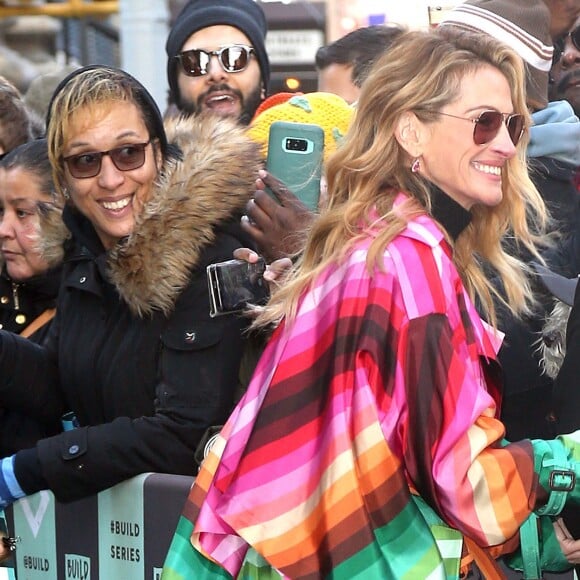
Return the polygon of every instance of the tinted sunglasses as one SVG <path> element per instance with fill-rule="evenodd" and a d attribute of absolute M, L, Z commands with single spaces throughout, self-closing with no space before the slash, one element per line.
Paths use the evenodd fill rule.
<path fill-rule="evenodd" d="M 441 112 L 436 112 L 441 115 L 469 121 L 474 123 L 473 141 L 477 145 L 481 145 L 491 142 L 497 135 L 504 121 L 513 144 L 517 145 L 525 129 L 524 119 L 523 115 L 517 114 L 508 114 L 490 110 L 484 111 L 476 118 L 471 118 L 463 117 Z"/>
<path fill-rule="evenodd" d="M 254 52 L 253 48 L 246 45 L 236 44 L 223 47 L 214 51 L 208 51 L 201 49 L 194 49 L 185 51 L 175 56 L 179 61 L 183 71 L 187 76 L 198 77 L 207 74 L 208 70 L 208 66 L 211 60 L 212 56 L 217 56 L 219 62 L 224 71 L 231 73 L 240 72 L 246 69 L 250 61 L 251 56 Z"/>
<path fill-rule="evenodd" d="M 128 171 L 143 167 L 146 158 L 145 149 L 151 142 L 151 140 L 144 143 L 137 143 L 127 144 L 117 148 L 106 151 L 98 152 L 90 152 L 73 155 L 63 158 L 71 175 L 75 178 L 81 179 L 94 177 L 100 173 L 102 160 L 103 156 L 109 156 L 117 169 L 121 171 Z"/>

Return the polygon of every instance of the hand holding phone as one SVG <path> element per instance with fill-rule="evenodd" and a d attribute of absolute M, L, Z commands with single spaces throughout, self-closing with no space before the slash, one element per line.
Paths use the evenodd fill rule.
<path fill-rule="evenodd" d="M 270 125 L 266 167 L 267 171 L 284 183 L 287 188 L 312 211 L 317 211 L 320 192 L 324 146 L 324 131 L 320 126 L 313 124 L 276 121 Z"/>
<path fill-rule="evenodd" d="M 269 293 L 268 285 L 263 277 L 266 267 L 264 259 L 260 258 L 256 263 L 250 263 L 244 260 L 235 259 L 208 265 L 206 270 L 210 300 L 210 316 L 214 317 L 220 315 L 242 311 L 250 304 L 262 304 L 268 299 Z"/>
<path fill-rule="evenodd" d="M 299 252 L 303 249 L 307 233 L 317 214 L 308 208 L 279 181 L 265 170 L 259 170 L 260 178 L 257 182 L 257 188 L 251 201 L 246 204 L 246 214 L 241 221 L 242 228 L 255 242 L 260 254 L 264 256 L 269 263 L 275 260 L 293 255 Z M 266 191 L 266 186 L 272 190 L 279 201 Z"/>

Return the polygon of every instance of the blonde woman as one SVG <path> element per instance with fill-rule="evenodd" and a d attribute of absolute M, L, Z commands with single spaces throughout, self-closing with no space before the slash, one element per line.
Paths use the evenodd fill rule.
<path fill-rule="evenodd" d="M 494 327 L 494 290 L 481 267 L 484 262 L 499 272 L 511 308 L 522 313 L 529 307 L 530 295 L 526 267 L 502 251 L 501 238 L 509 230 L 534 253 L 535 240 L 526 227 L 527 214 L 541 224 L 545 218 L 542 202 L 526 173 L 524 154 L 530 117 L 525 104 L 523 66 L 515 53 L 492 39 L 457 31 L 408 32 L 394 43 L 363 85 L 356 114 L 344 143 L 327 165 L 330 207 L 314 225 L 301 260 L 289 281 L 276 292 L 256 324 L 277 327 L 256 369 L 248 391 L 224 427 L 197 478 L 166 562 L 164 579 L 251 577 L 314 579 L 456 578 L 471 571 L 487 578 L 501 578 L 497 557 L 517 551 L 520 527 L 536 532 L 535 512 L 555 516 L 566 500 L 573 505 L 580 500 L 579 474 L 580 434 L 553 441 L 504 442 L 504 425 L 497 419 L 501 388 L 497 356 L 502 337 Z M 570 566 L 555 543 L 551 559 L 553 568 Z M 481 320 L 473 301 L 479 300 L 490 324 Z M 541 517 L 541 524 L 554 536 L 551 520 Z M 538 567 L 546 552 L 535 554 Z"/>

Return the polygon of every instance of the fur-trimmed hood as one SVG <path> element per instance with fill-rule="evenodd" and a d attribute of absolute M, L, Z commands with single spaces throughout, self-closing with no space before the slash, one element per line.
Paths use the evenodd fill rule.
<path fill-rule="evenodd" d="M 144 318 L 157 309 L 167 314 L 173 309 L 176 299 L 189 281 L 191 269 L 198 263 L 203 249 L 215 241 L 217 226 L 242 213 L 247 202 L 253 194 L 261 160 L 258 146 L 246 135 L 245 129 L 233 120 L 204 115 L 195 117 L 170 119 L 166 121 L 166 130 L 169 142 L 181 150 L 181 160 L 167 160 L 147 202 L 136 220 L 133 232 L 121 241 L 108 253 L 107 262 L 109 276 L 120 295 L 134 313 Z"/>

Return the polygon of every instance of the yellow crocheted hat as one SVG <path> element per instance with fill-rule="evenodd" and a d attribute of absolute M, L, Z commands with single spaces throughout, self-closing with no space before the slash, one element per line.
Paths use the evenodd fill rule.
<path fill-rule="evenodd" d="M 267 157 L 269 130 L 271 124 L 276 121 L 301 122 L 319 125 L 324 131 L 325 142 L 324 153 L 324 159 L 327 160 L 329 155 L 334 152 L 346 133 L 355 110 L 347 102 L 337 95 L 323 92 L 315 92 L 304 94 L 297 94 L 285 93 L 272 95 L 262 103 L 248 129 L 249 136 L 254 140 L 262 145 L 262 153 Z"/>

